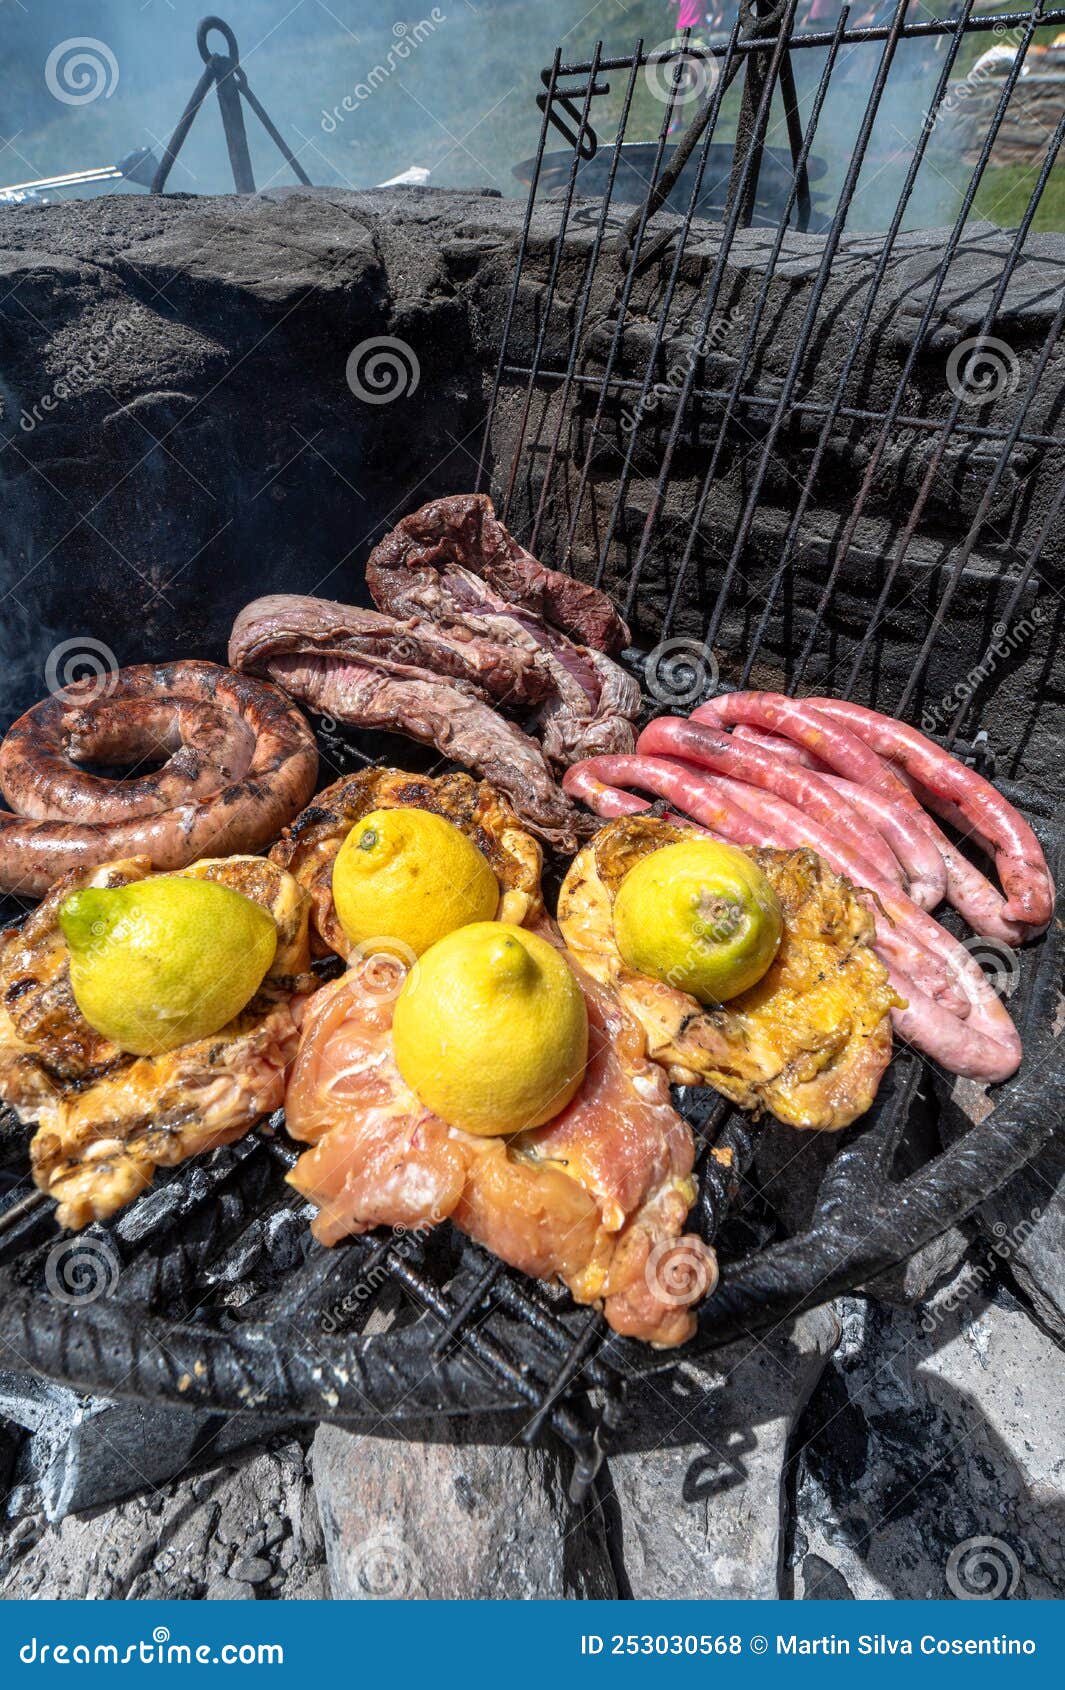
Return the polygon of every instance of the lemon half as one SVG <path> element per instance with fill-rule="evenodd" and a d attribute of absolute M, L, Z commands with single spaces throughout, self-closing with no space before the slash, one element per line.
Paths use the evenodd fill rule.
<path fill-rule="evenodd" d="M 614 903 L 614 934 L 621 956 L 631 969 L 687 992 L 705 1004 L 727 1001 L 753 986 L 766 973 L 778 950 L 783 928 L 783 914 L 775 892 L 753 858 L 738 849 L 709 840 L 691 840 L 663 846 L 641 859 L 623 878 Z"/>

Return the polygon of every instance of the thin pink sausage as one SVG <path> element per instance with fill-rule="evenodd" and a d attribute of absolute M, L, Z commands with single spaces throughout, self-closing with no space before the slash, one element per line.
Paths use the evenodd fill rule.
<path fill-rule="evenodd" d="M 592 772 L 591 765 L 594 760 L 587 760 L 570 767 L 565 773 L 562 782 L 563 790 L 572 798 L 581 800 L 596 814 L 605 819 L 640 813 L 653 808 L 649 801 L 605 783 Z"/>
<path fill-rule="evenodd" d="M 905 1010 L 891 1010 L 893 1026 L 901 1038 L 934 1060 L 950 1073 L 988 1083 L 1000 1083 L 1016 1072 L 1022 1057 L 1021 1041 L 1006 1011 L 971 957 L 969 963 L 979 976 L 981 987 L 969 982 L 970 1014 L 963 1022 L 939 1004 L 919 991 L 889 967 L 889 981 L 897 992 L 908 1000 Z"/>
<path fill-rule="evenodd" d="M 750 744 L 739 743 L 725 733 L 675 717 L 661 717 L 652 721 L 640 736 L 636 751 L 675 757 L 766 790 L 794 804 L 805 815 L 821 821 L 832 835 L 860 854 L 870 867 L 901 890 L 904 876 L 897 857 L 881 835 L 825 784 L 823 778 Z"/>
<path fill-rule="evenodd" d="M 710 719 L 718 719 L 723 714 L 764 715 L 767 710 L 778 731 L 790 733 L 808 745 L 815 744 L 820 754 L 844 775 L 879 792 L 910 816 L 924 838 L 926 848 L 932 844 L 939 855 L 950 901 L 977 931 L 1015 945 L 1030 934 L 1027 928 L 1008 917 L 1005 899 L 947 838 L 923 810 L 907 782 L 864 741 L 826 713 L 819 713 L 808 700 L 796 701 L 772 694 L 738 694 L 715 700 L 694 714 L 717 712 Z M 924 890 L 917 901 L 931 908 L 934 904 Z"/>
<path fill-rule="evenodd" d="M 734 737 L 750 743 L 810 770 L 824 774 L 829 767 L 806 749 L 781 735 L 763 731 L 747 723 L 740 722 L 733 725 L 731 731 Z"/>
<path fill-rule="evenodd" d="M 928 824 L 947 870 L 948 894 L 952 903 L 977 931 L 1015 947 L 1031 935 L 1025 924 L 1005 917 L 1005 899 L 987 879 L 939 830 Z M 928 791 L 902 768 L 894 765 L 888 771 L 907 786 L 924 809 L 934 812 L 976 843 L 993 860 L 995 847 L 975 830 L 955 804 Z M 894 818 L 893 800 L 884 794 L 845 777 L 822 774 L 855 806 L 881 819 L 881 831 L 890 839 Z M 823 772 L 827 766 L 802 747 L 776 735 L 739 723 L 732 730 L 733 736 L 748 739 L 788 759 Z"/>
<path fill-rule="evenodd" d="M 570 797 L 581 800 L 594 813 L 605 819 L 610 819 L 647 812 L 655 808 L 650 801 L 605 783 L 588 772 L 586 762 L 573 766 L 565 772 L 561 784 Z M 716 836 L 678 811 L 670 808 L 663 813 L 661 819 L 712 838 Z"/>
<path fill-rule="evenodd" d="M 936 938 L 946 938 L 941 929 L 816 822 L 812 822 L 785 801 L 752 787 L 742 787 L 722 777 L 712 778 L 672 760 L 640 754 L 596 757 L 573 767 L 566 778 L 571 779 L 577 770 L 610 786 L 631 785 L 655 792 L 731 843 L 754 849 L 769 846 L 787 849 L 808 847 L 818 852 L 837 873 L 848 875 L 854 884 L 874 892 L 885 912 L 873 911 L 878 938 L 923 988 L 964 1014 L 965 1000 L 940 956 L 939 947 L 913 931 L 912 917 L 925 919 Z"/>
<path fill-rule="evenodd" d="M 838 772 L 894 800 L 890 844 L 906 870 L 912 896 L 923 908 L 932 909 L 947 893 L 947 871 L 931 823 L 907 787 L 882 762 L 858 736 L 820 718 L 808 703 L 769 693 L 738 693 L 718 696 L 692 713 L 691 721 L 727 725 L 743 720 L 795 740 Z"/>
<path fill-rule="evenodd" d="M 819 698 L 811 701 L 817 711 L 856 734 L 884 759 L 900 764 L 928 790 L 956 805 L 971 828 L 992 844 L 999 877 L 1008 897 L 1003 914 L 1030 927 L 1034 936 L 1048 925 L 1054 910 L 1054 888 L 1041 847 L 1031 827 L 1011 804 L 984 778 L 911 727 L 872 710 L 840 700 Z"/>
<path fill-rule="evenodd" d="M 597 756 L 572 766 L 563 778 L 563 789 L 572 796 L 580 796 L 575 783 L 579 780 L 602 787 L 636 786 L 666 799 L 711 831 L 731 830 L 731 841 L 756 850 L 765 843 L 764 832 L 744 812 L 717 790 L 706 776 L 675 761 L 643 755 L 621 754 Z"/>
<path fill-rule="evenodd" d="M 952 903 L 962 913 L 977 932 L 1013 946 L 1023 943 L 1031 934 L 1025 924 L 1004 918 L 1005 902 L 999 892 L 975 866 L 941 834 L 942 843 L 940 847 L 947 869 Z M 841 777 L 825 776 L 855 807 L 864 808 L 871 818 L 887 802 L 882 796 Z M 968 831 L 965 819 L 949 802 L 931 803 L 914 783 L 916 795 L 950 822 L 960 821 L 961 832 Z"/>
<path fill-rule="evenodd" d="M 1006 1011 L 972 957 L 929 917 L 914 909 L 914 914 L 933 929 L 971 1009 L 965 1023 L 940 1003 L 915 989 L 904 973 L 888 968 L 895 989 L 909 1000 L 906 1010 L 891 1012 L 899 1034 L 953 1073 L 990 1082 L 1002 1081 L 1015 1071 L 1021 1059 L 1021 1042 Z M 697 820 L 713 817 L 713 825 L 734 843 L 748 846 L 769 843 L 755 823 L 722 793 L 707 793 L 710 782 L 662 759 L 630 756 L 602 756 L 575 767 L 566 778 L 575 778 L 578 770 L 602 784 L 638 784 L 685 807 Z"/>

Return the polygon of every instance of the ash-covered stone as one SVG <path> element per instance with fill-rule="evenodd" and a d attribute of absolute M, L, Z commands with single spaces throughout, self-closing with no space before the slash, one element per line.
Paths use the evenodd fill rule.
<path fill-rule="evenodd" d="M 617 1536 L 615 1556 L 623 1565 L 628 1594 L 636 1598 L 677 1599 L 776 1598 L 780 1593 L 786 1514 L 783 1468 L 792 1432 L 838 1338 L 839 1326 L 830 1308 L 810 1312 L 764 1338 L 727 1347 L 709 1363 L 684 1363 L 674 1374 L 633 1383 L 621 1451 L 609 1455 L 607 1482 Z"/>
<path fill-rule="evenodd" d="M 1065 1447 L 1065 1355 L 1004 1290 L 972 1292 L 973 1276 L 964 1269 L 920 1311 L 887 1310 L 857 1299 L 844 1299 L 844 1337 L 803 1417 L 792 1455 L 794 1525 L 789 1560 L 793 1594 L 798 1598 L 949 1598 L 985 1579 L 997 1594 L 1030 1599 L 1059 1598 L 1065 1588 L 1065 1489 L 1062 1482 L 1062 1451 Z"/>
<path fill-rule="evenodd" d="M 29 1434 L 13 1443 L 6 1510 L 10 1514 L 40 1511 L 52 1523 L 68 1514 L 98 1508 L 163 1483 L 202 1463 L 205 1455 L 213 1461 L 284 1430 L 284 1423 L 249 1414 L 229 1415 L 132 1400 L 113 1401 L 78 1392 L 39 1376 L 0 1371 L 0 1415 Z"/>
<path fill-rule="evenodd" d="M 262 1450 L 244 1461 L 226 1462 L 108 1509 L 72 1515 L 51 1526 L 40 1513 L 0 1527 L 0 1590 L 5 1598 L 114 1599 L 320 1598 L 327 1595 L 323 1540 L 304 1450 L 298 1442 L 285 1442 Z"/>
<path fill-rule="evenodd" d="M 617 1594 L 600 1511 L 593 1498 L 578 1507 L 567 1498 L 569 1458 L 548 1443 L 529 1449 L 519 1442 L 522 1420 L 507 1415 L 488 1422 L 439 1420 L 379 1436 L 363 1436 L 326 1425 L 318 1430 L 313 1445 L 313 1473 L 324 1532 L 332 1596 L 347 1599 L 514 1599 L 609 1598 Z"/>

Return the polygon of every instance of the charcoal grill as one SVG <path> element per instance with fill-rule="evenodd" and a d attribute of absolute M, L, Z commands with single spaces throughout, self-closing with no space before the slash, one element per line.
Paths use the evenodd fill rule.
<path fill-rule="evenodd" d="M 636 209 L 613 198 L 638 78 L 676 49 L 563 64 L 559 51 L 544 74 L 540 138 L 489 398 L 479 477 L 520 539 L 555 562 L 608 586 L 638 628 L 642 647 L 628 658 L 644 674 L 647 649 L 677 639 L 727 685 L 839 692 L 919 721 L 933 700 L 937 737 L 992 772 L 988 732 L 1003 674 L 1001 626 L 1042 603 L 1048 693 L 1061 682 L 1054 586 L 1065 475 L 1052 363 L 1065 317 L 1065 290 L 1057 283 L 1025 376 L 985 404 L 947 387 L 937 410 L 920 402 L 917 362 L 942 341 L 953 266 L 1036 28 L 1065 26 L 1065 11 L 1034 9 L 999 18 L 909 19 L 906 0 L 883 29 L 851 29 L 846 6 L 831 32 L 796 34 L 793 4 L 745 4 L 726 43 L 705 50 L 720 67 L 672 153 L 673 99 L 665 97 L 646 190 Z M 305 1210 L 283 1180 L 295 1154 L 277 1117 L 236 1145 L 167 1174 L 107 1227 L 91 1227 L 79 1242 L 116 1270 L 101 1296 L 58 1300 L 46 1283 L 56 1232 L 47 1206 L 27 1192 L 24 1132 L 3 1132 L 0 1362 L 97 1392 L 193 1407 L 374 1427 L 433 1415 L 520 1411 L 527 1441 L 549 1428 L 573 1449 L 575 1493 L 591 1483 L 605 1442 L 623 1421 L 626 1380 L 675 1360 L 609 1334 L 599 1316 L 510 1271 L 449 1229 L 368 1237 L 327 1253 L 309 1239 Z M 679 1095 L 702 1146 L 697 1226 L 718 1248 L 723 1274 L 687 1354 L 703 1353 L 869 1281 L 963 1218 L 1036 1155 L 1055 1130 L 1062 944 L 1060 924 L 1022 955 L 1011 1005 L 1026 1046 L 1020 1073 L 985 1100 L 899 1047 L 871 1112 L 831 1144 L 797 1135 L 794 1156 L 821 1169 L 810 1224 L 787 1237 L 758 1187 L 754 1164 L 761 1127 L 707 1091 Z M 997 26 L 1013 31 L 1018 48 L 951 226 L 935 250 L 892 391 L 870 397 L 862 387 L 862 349 L 965 43 Z M 860 255 L 844 354 L 827 385 L 816 369 L 827 289 L 901 42 L 938 42 L 925 119 L 906 147 L 904 178 L 882 233 Z M 841 67 L 857 55 L 868 68 L 869 101 L 821 236 L 800 249 L 810 161 Z M 767 146 L 787 146 L 790 178 L 747 313 L 726 349 L 717 337 L 730 255 L 752 221 Z M 975 351 L 986 351 L 1027 262 L 1032 224 L 1065 133 L 1065 110 L 1047 144 L 1024 215 L 981 285 Z M 1017 742 L 1001 784 L 1032 820 L 1060 883 L 1065 853 L 1053 775 L 1029 771 Z M 772 289 L 797 254 L 813 277 L 784 371 L 766 369 L 765 342 L 776 332 Z M 903 429 L 914 495 L 894 513 L 893 544 L 872 569 L 863 526 L 883 511 L 885 467 Z M 1032 529 L 1000 528 L 1002 496 L 1035 451 L 1057 480 Z M 844 522 L 828 539 L 811 524 L 820 479 L 851 440 L 861 441 Z M 611 79 L 621 79 L 620 119 L 597 202 L 578 191 L 579 170 L 599 145 L 592 119 Z M 700 219 L 702 175 L 732 98 L 737 139 L 719 223 Z M 320 730 L 329 777 L 397 751 L 371 736 Z M 984 486 L 959 534 L 942 538 L 943 482 L 975 461 Z M 985 657 L 976 667 L 952 635 L 951 612 L 976 566 Z M 903 600 L 919 624 L 902 673 L 888 652 Z M 572 157 L 565 182 L 543 169 L 552 124 L 568 136 Z M 873 579 L 872 599 L 856 627 L 840 608 L 855 573 Z M 682 282 L 702 253 L 697 314 L 678 323 Z M 914 592 L 911 563 L 931 529 L 941 542 Z M 795 97 L 794 62 L 809 63 L 807 107 Z M 590 308 L 606 277 L 613 304 L 606 323 Z M 669 198 L 687 169 L 687 203 Z"/>

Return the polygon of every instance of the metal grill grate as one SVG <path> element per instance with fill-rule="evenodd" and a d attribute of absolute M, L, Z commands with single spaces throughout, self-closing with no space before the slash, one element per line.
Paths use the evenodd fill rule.
<path fill-rule="evenodd" d="M 771 8 L 746 0 L 726 45 L 681 47 L 564 65 L 559 51 L 543 76 L 542 127 L 494 379 L 480 472 L 513 530 L 535 550 L 613 588 L 648 639 L 698 615 L 703 636 L 741 685 L 767 665 L 795 690 L 828 641 L 839 645 L 838 590 L 860 561 L 884 461 L 900 429 L 911 431 L 919 461 L 916 484 L 861 629 L 848 643 L 834 688 L 912 715 L 962 581 L 995 525 L 997 494 L 1023 451 L 1042 454 L 1058 484 L 1030 540 L 993 534 L 1008 623 L 1057 546 L 1065 473 L 1051 374 L 1065 308 L 1059 280 L 1041 302 L 1041 334 L 1007 407 L 926 406 L 914 375 L 939 334 L 969 219 L 1039 26 L 1065 26 L 1065 11 L 1026 12 L 912 21 L 904 0 L 885 29 L 851 29 L 846 6 L 831 33 L 794 34 L 795 0 Z M 195 1407 L 338 1421 L 371 1430 L 382 1421 L 510 1409 L 528 1440 L 549 1429 L 575 1452 L 575 1494 L 589 1486 L 632 1374 L 671 1366 L 671 1358 L 608 1334 L 600 1318 L 512 1272 L 452 1231 L 376 1236 L 321 1250 L 283 1177 L 295 1154 L 278 1120 L 235 1146 L 174 1170 L 106 1227 L 89 1228 L 121 1265 L 113 1293 L 78 1307 L 54 1297 L 46 1268 L 57 1238 L 48 1203 L 27 1195 L 25 1131 L 0 1127 L 0 1365 L 104 1393 Z M 700 1141 L 698 1227 L 718 1248 L 723 1274 L 688 1354 L 707 1350 L 869 1280 L 966 1215 L 1033 1155 L 1056 1128 L 1055 1010 L 1063 960 L 1058 927 L 1025 954 L 1011 1008 L 1025 1040 L 1025 1063 L 974 1126 L 961 1088 L 900 1049 L 869 1115 L 818 1154 L 812 1134 L 794 1152 L 812 1178 L 811 1220 L 795 1237 L 783 1235 L 752 1170 L 763 1129 L 708 1092 L 679 1097 Z M 966 37 L 1000 26 L 1016 32 L 1017 54 L 996 95 L 953 219 L 926 277 L 915 326 L 888 393 L 868 399 L 860 382 L 863 341 L 874 324 Z M 923 40 L 938 45 L 925 119 L 896 162 L 900 181 L 882 230 L 863 244 L 843 354 L 825 382 L 814 370 L 861 177 L 899 73 L 901 48 Z M 961 448 L 985 480 L 962 531 L 936 561 L 905 681 L 893 697 L 876 696 L 879 655 L 902 578 L 949 458 Z M 973 339 L 982 347 L 1030 261 L 1032 222 L 1065 133 L 1065 111 L 1046 141 L 1027 208 L 980 292 Z M 851 54 L 872 72 L 845 167 L 834 186 L 816 149 Z M 732 363 L 715 358 L 713 328 L 728 299 L 730 257 L 754 235 L 760 263 Z M 838 438 L 867 452 L 830 547 L 810 527 L 820 482 L 838 463 Z M 810 281 L 788 355 L 774 372 L 765 353 L 776 332 L 774 285 L 798 264 Z M 744 641 L 736 643 L 729 618 L 756 567 L 756 522 L 775 499 L 778 529 Z M 668 74 L 656 138 L 626 153 L 639 80 L 649 70 Z M 693 60 L 718 67 L 679 141 L 670 142 L 682 68 Z M 1006 789 L 1033 820 L 1060 880 L 1065 853 L 1052 806 L 1027 787 Z M 371 735 L 322 738 L 328 766 L 338 772 L 395 753 Z M 664 533 L 681 537 L 667 592 L 649 594 L 652 553 Z M 592 120 L 613 89 L 620 98 L 615 145 L 602 148 Z M 741 453 L 741 494 L 725 521 L 711 499 Z M 943 728 L 951 743 L 980 699 L 974 689 Z M 552 125 L 570 144 L 560 162 L 545 151 Z M 800 465 L 780 503 L 780 456 Z M 691 506 L 678 518 L 670 497 L 682 482 Z"/>
<path fill-rule="evenodd" d="M 919 707 L 933 652 L 940 658 L 940 690 L 949 693 L 974 665 L 953 661 L 945 633 L 963 574 L 979 548 L 1000 589 L 979 668 L 992 666 L 995 632 L 1030 601 L 1040 564 L 1059 558 L 1065 458 L 1053 361 L 1065 319 L 1065 250 L 1048 259 L 1031 228 L 1065 137 L 1065 96 L 1031 166 L 1032 182 L 1017 228 L 999 242 L 976 298 L 959 385 L 929 406 L 916 378 L 957 327 L 948 308 L 971 277 L 963 268 L 975 205 L 1011 126 L 1036 32 L 1065 26 L 1065 11 L 1042 8 L 976 17 L 970 0 L 953 19 L 933 20 L 902 0 L 885 28 L 851 29 L 846 5 L 831 32 L 795 33 L 796 0 L 767 7 L 745 0 L 726 44 L 700 47 L 686 35 L 669 48 L 563 63 L 559 51 L 544 76 L 543 119 L 494 387 L 479 475 L 499 493 L 502 513 L 531 550 L 544 543 L 579 573 L 610 584 L 647 639 L 671 635 L 680 613 L 701 602 L 704 637 L 742 687 L 769 665 L 778 688 L 798 690 L 833 639 L 832 690 L 907 716 Z M 957 207 L 919 289 L 922 303 L 890 391 L 870 403 L 862 381 L 869 336 L 881 330 L 902 235 L 925 178 L 940 176 L 942 147 L 957 153 L 960 104 L 976 161 L 951 187 Z M 873 686 L 879 648 L 897 610 L 916 542 L 966 470 L 984 483 L 966 526 L 937 553 L 920 633 L 898 684 Z M 980 402 L 977 367 L 1002 347 L 994 332 L 1021 290 L 1040 303 L 1026 370 L 1008 368 L 1009 391 Z M 886 556 L 871 564 L 861 533 L 883 506 L 880 484 L 903 430 L 913 436 L 918 465 Z M 1037 451 L 1055 464 L 1057 489 L 1034 535 L 1002 530 L 996 503 Z M 829 201 L 811 213 L 810 183 L 817 145 L 838 151 L 837 98 L 856 62 L 869 94 Z M 716 357 L 736 248 L 749 225 L 763 225 L 758 283 L 745 305 L 734 356 Z M 881 231 L 862 240 L 860 269 L 842 323 L 829 308 L 858 202 L 874 194 Z M 861 444 L 843 519 L 828 537 L 809 521 L 822 482 L 839 472 L 838 442 Z M 1017 49 L 1006 73 L 976 82 L 955 76 L 962 47 L 995 31 Z M 780 332 L 773 290 L 799 263 L 811 276 L 786 360 L 771 357 Z M 838 625 L 839 591 L 850 573 L 874 568 L 880 578 L 871 603 L 848 641 Z M 632 143 L 634 95 L 649 74 L 667 89 L 654 142 Z M 664 604 L 647 605 L 649 556 L 667 522 L 678 552 Z M 895 119 L 900 87 L 916 76 L 923 110 L 905 135 Z M 951 744 L 978 703 L 974 687 L 951 701 L 942 730 Z M 726 525 L 714 503 L 741 454 L 740 495 Z M 594 124 L 620 88 L 616 137 L 604 150 Z M 788 582 L 813 566 L 820 589 L 804 603 L 789 601 Z M 728 181 L 704 193 L 709 177 L 721 178 L 719 132 L 735 127 Z M 743 653 L 728 649 L 725 620 L 741 609 L 748 617 Z M 681 305 L 682 279 L 705 252 L 696 308 Z M 770 504 L 778 519 L 766 565 L 754 528 Z M 826 338 L 844 332 L 847 345 L 827 379 L 819 367 Z M 519 302 L 535 288 L 537 327 L 516 332 Z M 565 253 L 579 241 L 583 274 L 561 287 Z M 693 112 L 681 89 L 696 70 L 708 84 Z M 982 93 L 986 122 L 973 119 L 958 88 Z M 568 156 L 545 152 L 552 124 L 571 143 Z M 791 163 L 781 192 L 781 148 L 767 149 L 767 138 L 787 140 Z M 685 515 L 669 508 L 682 460 Z M 635 149 L 643 177 L 638 204 L 631 193 Z M 651 303 L 641 282 L 649 270 L 657 279 Z M 496 427 L 506 399 L 517 420 Z M 687 125 L 676 147 L 669 138 L 681 116 Z M 778 203 L 767 216 L 765 182 Z"/>
<path fill-rule="evenodd" d="M 529 1442 L 550 1431 L 574 1452 L 573 1495 L 585 1495 L 611 1432 L 621 1421 L 627 1379 L 671 1366 L 673 1357 L 610 1334 L 600 1316 L 508 1269 L 448 1226 L 426 1233 L 381 1232 L 326 1251 L 309 1237 L 309 1210 L 283 1181 L 297 1154 L 279 1115 L 237 1144 L 158 1175 L 156 1185 L 106 1225 L 93 1225 L 65 1246 L 102 1246 L 115 1270 L 101 1294 L 86 1300 L 57 1297 L 49 1260 L 60 1241 L 50 1202 L 28 1186 L 25 1128 L 0 1120 L 0 1368 L 54 1379 L 98 1394 L 260 1416 L 333 1420 L 368 1431 L 437 1414 L 515 1413 L 516 1435 Z M 926 1122 L 951 1096 L 912 1052 L 898 1051 L 869 1115 L 833 1143 L 808 1228 L 785 1238 L 762 1197 L 751 1168 L 762 1128 L 707 1090 L 677 1093 L 700 1143 L 698 1229 L 718 1250 L 723 1272 L 687 1354 L 703 1353 L 743 1334 L 771 1327 L 898 1262 L 965 1214 L 1028 1160 L 1055 1128 L 1052 1015 L 1063 963 L 1060 933 L 1027 955 L 1013 1004 L 1028 1056 L 1019 1076 L 997 1091 L 994 1114 L 927 1161 Z M 330 767 L 344 772 L 383 746 L 374 734 L 358 734 L 356 743 L 331 735 L 322 744 Z M 1054 873 L 1065 873 L 1063 841 L 1036 817 Z M 816 1157 L 815 1134 L 797 1143 L 796 1173 Z M 918 1172 L 895 1178 L 908 1147 Z"/>

